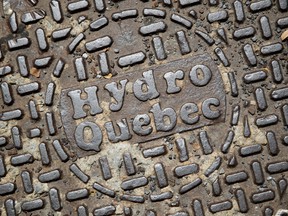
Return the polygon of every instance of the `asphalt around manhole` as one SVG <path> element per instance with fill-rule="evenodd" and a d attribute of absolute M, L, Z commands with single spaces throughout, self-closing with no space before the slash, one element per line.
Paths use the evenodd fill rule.
<path fill-rule="evenodd" d="M 288 152 L 288 58 L 287 54 L 288 0 L 229 1 L 213 0 L 118 0 L 63 0 L 3 0 L 0 10 L 0 215 L 150 215 L 198 216 L 207 215 L 288 215 L 288 195 L 287 190 Z"/>

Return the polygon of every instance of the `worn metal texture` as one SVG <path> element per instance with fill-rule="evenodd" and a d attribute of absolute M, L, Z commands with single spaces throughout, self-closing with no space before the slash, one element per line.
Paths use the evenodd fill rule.
<path fill-rule="evenodd" d="M 223 1 L 217 0 L 83 0 L 3 0 L 0 9 L 0 209 L 0 215 L 150 215 L 198 216 L 207 215 L 287 215 L 288 127 L 288 59 L 287 54 L 288 0 Z"/>

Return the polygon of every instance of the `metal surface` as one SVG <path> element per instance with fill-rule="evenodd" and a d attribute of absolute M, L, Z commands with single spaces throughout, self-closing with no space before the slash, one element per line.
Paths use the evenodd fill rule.
<path fill-rule="evenodd" d="M 287 188 L 288 104 L 287 72 L 288 74 L 286 30 L 288 26 L 288 0 L 227 1 L 209 0 L 110 1 L 104 0 L 52 1 L 24 0 L 3 0 L 1 8 L 0 47 L 0 211 L 3 215 L 193 215 L 285 215 L 288 203 Z"/>

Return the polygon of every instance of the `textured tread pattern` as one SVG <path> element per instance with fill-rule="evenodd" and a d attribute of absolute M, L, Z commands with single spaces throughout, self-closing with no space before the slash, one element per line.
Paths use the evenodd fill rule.
<path fill-rule="evenodd" d="M 199 0 L 157 1 L 139 1 L 136 9 L 134 1 L 106 1 L 102 0 L 52 1 L 23 0 L 23 6 L 5 0 L 0 11 L 3 24 L 0 33 L 0 155 L 0 211 L 10 216 L 28 212 L 35 214 L 53 215 L 57 212 L 68 214 L 77 209 L 77 215 L 111 215 L 115 214 L 132 215 L 162 215 L 163 211 L 169 215 L 208 215 L 224 211 L 230 215 L 239 213 L 271 215 L 287 205 L 287 173 L 288 169 L 287 152 L 288 139 L 285 135 L 288 123 L 287 44 L 279 39 L 282 32 L 288 27 L 287 0 L 262 0 L 244 3 L 237 0 L 224 3 L 212 0 L 205 5 Z M 228 104 L 226 122 L 140 144 L 128 143 L 107 143 L 99 154 L 78 158 L 66 139 L 58 107 L 61 89 L 83 84 L 87 81 L 105 79 L 152 65 L 156 65 L 201 53 L 209 53 L 218 66 L 224 82 Z"/>

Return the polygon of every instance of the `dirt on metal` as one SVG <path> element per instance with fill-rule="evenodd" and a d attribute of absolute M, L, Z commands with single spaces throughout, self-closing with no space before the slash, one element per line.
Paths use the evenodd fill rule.
<path fill-rule="evenodd" d="M 288 59 L 287 54 L 288 0 L 225 1 L 221 0 L 107 0 L 3 0 L 0 6 L 0 205 L 0 215 L 128 215 L 172 215 L 177 216 L 232 215 L 267 216 L 288 214 L 287 172 L 288 136 Z"/>

